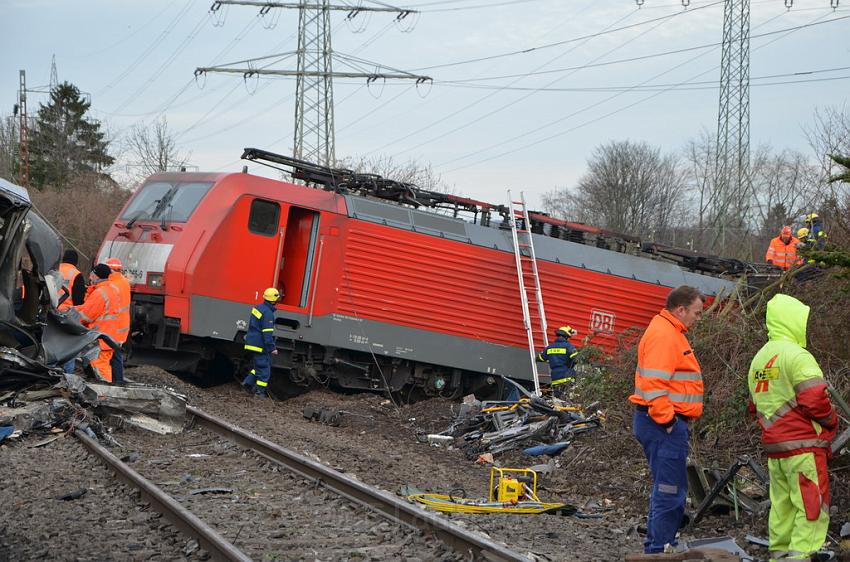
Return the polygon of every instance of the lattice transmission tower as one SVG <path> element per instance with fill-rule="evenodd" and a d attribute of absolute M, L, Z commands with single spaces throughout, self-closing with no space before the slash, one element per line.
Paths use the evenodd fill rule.
<path fill-rule="evenodd" d="M 716 230 L 712 246 L 725 246 L 727 234 L 743 228 L 751 186 L 750 163 L 750 107 L 749 88 L 750 66 L 750 0 L 725 0 L 724 18 L 716 151 L 716 184 L 713 217 Z"/>
<path fill-rule="evenodd" d="M 195 75 L 210 72 L 237 73 L 246 78 L 256 75 L 294 76 L 296 80 L 296 92 L 293 149 L 293 157 L 328 166 L 335 166 L 335 140 L 333 86 L 333 78 L 364 78 L 369 82 L 388 79 L 409 79 L 419 83 L 431 80 L 428 76 L 417 75 L 333 51 L 330 15 L 331 11 L 345 11 L 349 21 L 362 12 L 384 12 L 395 13 L 397 22 L 417 12 L 384 4 L 372 7 L 330 4 L 330 0 L 303 0 L 299 2 L 273 2 L 246 0 L 217 0 L 210 9 L 214 13 L 223 5 L 246 5 L 260 7 L 260 15 L 265 15 L 273 8 L 297 8 L 299 12 L 298 44 L 297 51 L 244 60 L 234 64 L 248 64 L 247 68 L 227 65 L 196 68 Z M 291 56 L 297 58 L 295 69 L 276 70 L 267 67 Z M 348 70 L 334 71 L 334 62 Z"/>

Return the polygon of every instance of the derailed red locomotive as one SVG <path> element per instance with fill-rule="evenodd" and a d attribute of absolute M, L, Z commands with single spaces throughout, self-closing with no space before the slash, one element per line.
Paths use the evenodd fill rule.
<path fill-rule="evenodd" d="M 151 176 L 125 206 L 104 240 L 97 258 L 120 257 L 133 286 L 132 350 L 135 362 L 154 363 L 171 370 L 203 374 L 217 369 L 239 370 L 248 312 L 267 286 L 276 286 L 284 294 L 277 306 L 276 331 L 279 352 L 274 358 L 272 385 L 318 383 L 351 389 L 422 388 L 429 394 L 456 394 L 496 384 L 500 374 L 527 381 L 532 378 L 511 234 L 504 220 L 507 208 L 420 189 L 374 176 L 318 166 L 255 149 L 246 149 L 243 158 L 291 166 L 293 176 L 309 185 L 298 185 L 242 173 L 167 173 Z M 532 213 L 531 224 L 549 326 L 569 324 L 603 348 L 611 349 L 618 335 L 630 328 L 643 328 L 662 305 L 669 288 L 684 284 L 696 286 L 710 296 L 732 288 L 735 282 L 717 273 L 740 273 L 744 264 L 651 245 L 632 238 Z"/>

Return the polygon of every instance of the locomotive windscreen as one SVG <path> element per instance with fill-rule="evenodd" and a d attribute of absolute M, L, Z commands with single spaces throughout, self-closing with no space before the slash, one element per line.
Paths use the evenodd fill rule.
<path fill-rule="evenodd" d="M 186 222 L 201 200 L 213 184 L 212 182 L 169 182 L 155 181 L 146 184 L 140 188 L 121 218 L 130 221 L 155 219 L 170 222 Z"/>

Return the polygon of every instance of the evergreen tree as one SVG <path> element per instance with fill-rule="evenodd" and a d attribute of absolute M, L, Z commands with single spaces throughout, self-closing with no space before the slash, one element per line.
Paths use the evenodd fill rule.
<path fill-rule="evenodd" d="M 62 190 L 74 176 L 82 172 L 97 172 L 114 162 L 114 158 L 107 153 L 108 143 L 104 138 L 105 133 L 100 130 L 100 123 L 89 119 L 86 114 L 90 108 L 91 103 L 83 98 L 78 88 L 70 83 L 64 82 L 53 89 L 50 94 L 50 102 L 46 105 L 40 104 L 35 125 L 31 134 L 30 148 L 31 176 L 32 184 L 41 190 L 48 185 Z"/>

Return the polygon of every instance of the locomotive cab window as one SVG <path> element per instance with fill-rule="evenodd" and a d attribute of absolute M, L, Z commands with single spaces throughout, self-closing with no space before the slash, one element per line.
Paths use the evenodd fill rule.
<path fill-rule="evenodd" d="M 280 211 L 280 207 L 277 203 L 260 199 L 254 199 L 251 204 L 248 225 L 249 231 L 253 233 L 268 236 L 273 236 L 277 234 Z"/>
<path fill-rule="evenodd" d="M 149 220 L 155 220 L 164 222 L 186 222 L 200 202 L 212 186 L 212 182 L 170 182 L 154 181 L 146 184 L 137 191 L 121 218 L 128 221 Z"/>

